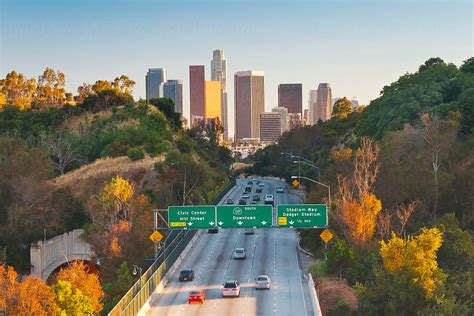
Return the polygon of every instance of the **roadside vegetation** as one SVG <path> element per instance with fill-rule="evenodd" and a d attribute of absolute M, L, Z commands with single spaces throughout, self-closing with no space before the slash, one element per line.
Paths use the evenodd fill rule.
<path fill-rule="evenodd" d="M 183 130 L 180 113 L 174 112 L 174 105 L 169 99 L 133 100 L 131 93 L 135 82 L 123 74 L 111 81 L 101 80 L 78 87 L 76 96 L 65 91 L 65 75 L 48 67 L 38 78 L 28 78 L 12 70 L 0 82 L 0 249 L 5 250 L 8 275 L 7 288 L 0 285 L 1 291 L 8 289 L 17 298 L 26 286 L 31 291 L 24 294 L 49 302 L 38 304 L 33 314 L 83 314 L 91 311 L 107 313 L 136 280 L 130 273 L 133 264 L 145 265 L 144 259 L 153 257 L 153 246 L 148 238 L 152 227 L 152 209 L 165 208 L 174 204 L 207 204 L 228 184 L 228 168 L 232 162 L 230 151 L 219 145 L 219 133 L 223 132 L 218 122 L 202 124 L 190 130 Z M 100 263 L 98 281 L 101 294 L 90 295 L 75 283 L 61 278 L 61 271 L 51 287 L 36 279 L 22 279 L 18 276 L 30 273 L 29 246 L 36 241 L 49 238 L 78 228 L 85 229 L 85 238 L 92 246 L 94 257 Z M 0 304 L 11 306 L 13 314 L 25 314 L 18 300 L 5 301 L 0 294 Z M 26 281 L 37 285 L 27 285 Z"/>
<path fill-rule="evenodd" d="M 246 169 L 249 174 L 271 175 L 286 178 L 289 183 L 292 175 L 298 175 L 298 164 L 294 164 L 287 153 L 311 159 L 321 170 L 321 182 L 330 185 L 333 193 L 330 211 L 329 227 L 336 237 L 328 243 L 327 261 L 323 260 L 325 252 L 319 229 L 301 230 L 303 246 L 313 252 L 317 260 L 311 271 L 319 284 L 326 284 L 335 278 L 342 280 L 353 289 L 358 303 L 334 299 L 334 303 L 325 311 L 332 315 L 470 315 L 474 314 L 474 277 L 472 271 L 474 264 L 474 179 L 474 58 L 467 59 L 460 67 L 446 63 L 439 58 L 430 58 L 416 73 L 403 75 L 399 80 L 383 88 L 380 97 L 374 100 L 366 107 L 353 110 L 343 98 L 335 105 L 333 118 L 311 127 L 298 128 L 284 134 L 278 143 L 257 152 L 248 162 L 254 163 Z M 328 203 L 327 188 L 303 181 L 308 203 Z M 301 175 L 318 180 L 318 170 L 301 164 Z M 336 299 L 339 291 L 333 291 Z"/>

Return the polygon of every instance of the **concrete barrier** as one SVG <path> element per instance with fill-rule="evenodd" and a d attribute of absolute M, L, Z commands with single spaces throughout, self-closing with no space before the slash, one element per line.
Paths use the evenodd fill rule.
<path fill-rule="evenodd" d="M 311 297 L 311 301 L 313 308 L 314 314 L 318 316 L 322 316 L 322 314 L 320 306 L 319 301 L 315 287 L 315 284 L 311 274 L 312 273 L 308 273 L 308 278 L 307 276 L 309 292 Z"/>

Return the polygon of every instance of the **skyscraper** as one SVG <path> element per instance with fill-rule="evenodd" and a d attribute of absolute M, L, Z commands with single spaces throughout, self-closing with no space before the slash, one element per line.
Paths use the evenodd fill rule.
<path fill-rule="evenodd" d="M 281 122 L 281 112 L 265 112 L 260 114 L 260 141 L 269 142 L 274 142 L 278 140 L 282 133 Z"/>
<path fill-rule="evenodd" d="M 308 116 L 308 125 L 312 126 L 313 125 L 317 123 L 318 122 L 314 122 L 314 114 L 316 105 L 317 97 L 317 90 L 310 90 L 309 92 L 308 107 L 309 111 Z"/>
<path fill-rule="evenodd" d="M 205 70 L 204 65 L 193 65 L 189 67 L 189 71 L 190 101 L 190 127 L 194 127 L 196 120 L 205 119 Z"/>
<path fill-rule="evenodd" d="M 149 100 L 153 98 L 159 98 L 160 96 L 160 85 L 165 82 L 167 81 L 167 74 L 166 69 L 162 68 L 150 68 L 147 73 L 146 76 L 146 99 Z"/>
<path fill-rule="evenodd" d="M 318 86 L 317 95 L 317 99 L 314 107 L 313 120 L 313 124 L 315 124 L 320 120 L 325 121 L 331 118 L 332 110 L 333 106 L 331 89 L 329 83 L 320 83 Z"/>
<path fill-rule="evenodd" d="M 276 112 L 280 113 L 281 121 L 281 125 L 282 133 L 288 130 L 287 124 L 288 116 L 288 109 L 284 107 L 276 107 L 272 109 L 272 112 Z"/>
<path fill-rule="evenodd" d="M 209 118 L 211 119 L 215 118 L 219 118 L 219 121 L 222 121 L 221 104 L 221 90 L 220 81 L 205 81 L 205 118 Z"/>
<path fill-rule="evenodd" d="M 183 113 L 183 105 L 182 107 L 183 99 L 183 94 L 182 87 L 183 85 L 181 80 L 169 80 L 166 82 L 161 84 L 160 87 L 160 96 L 171 99 L 172 100 L 174 104 L 175 112 L 182 113 Z"/>
<path fill-rule="evenodd" d="M 288 109 L 288 113 L 302 113 L 302 84 L 298 83 L 299 84 L 279 84 L 278 89 L 278 107 L 285 107 Z"/>
<path fill-rule="evenodd" d="M 235 140 L 246 138 L 259 138 L 260 134 L 260 114 L 264 112 L 264 71 L 250 71 L 235 72 L 234 79 L 235 123 Z"/>
<path fill-rule="evenodd" d="M 227 79 L 226 62 L 223 51 L 219 49 L 213 50 L 213 58 L 211 61 L 211 80 L 216 81 L 220 81 L 221 108 L 221 121 L 224 128 L 224 139 L 228 140 L 228 117 L 227 94 Z"/>

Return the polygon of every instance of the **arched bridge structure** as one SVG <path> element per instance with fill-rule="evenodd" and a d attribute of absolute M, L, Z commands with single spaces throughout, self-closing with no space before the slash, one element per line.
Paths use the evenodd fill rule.
<path fill-rule="evenodd" d="M 56 236 L 48 240 L 43 241 L 39 241 L 31 245 L 30 250 L 31 270 L 31 274 L 40 278 L 44 281 L 47 281 L 48 277 L 59 267 L 71 261 L 78 260 L 82 260 L 91 261 L 91 248 L 89 244 L 82 239 L 83 229 L 76 229 L 76 230 Z"/>

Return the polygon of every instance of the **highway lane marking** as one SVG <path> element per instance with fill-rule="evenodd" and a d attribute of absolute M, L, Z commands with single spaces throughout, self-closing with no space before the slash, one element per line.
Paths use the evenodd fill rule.
<path fill-rule="evenodd" d="M 303 288 L 302 279 L 302 272 L 299 261 L 298 256 L 298 249 L 296 245 L 296 232 L 297 231 L 293 230 L 293 236 L 295 243 L 295 253 L 297 262 L 298 270 L 300 271 L 300 275 L 299 279 L 301 294 L 302 296 L 305 313 L 307 313 L 307 308 L 306 304 L 305 295 Z"/>

